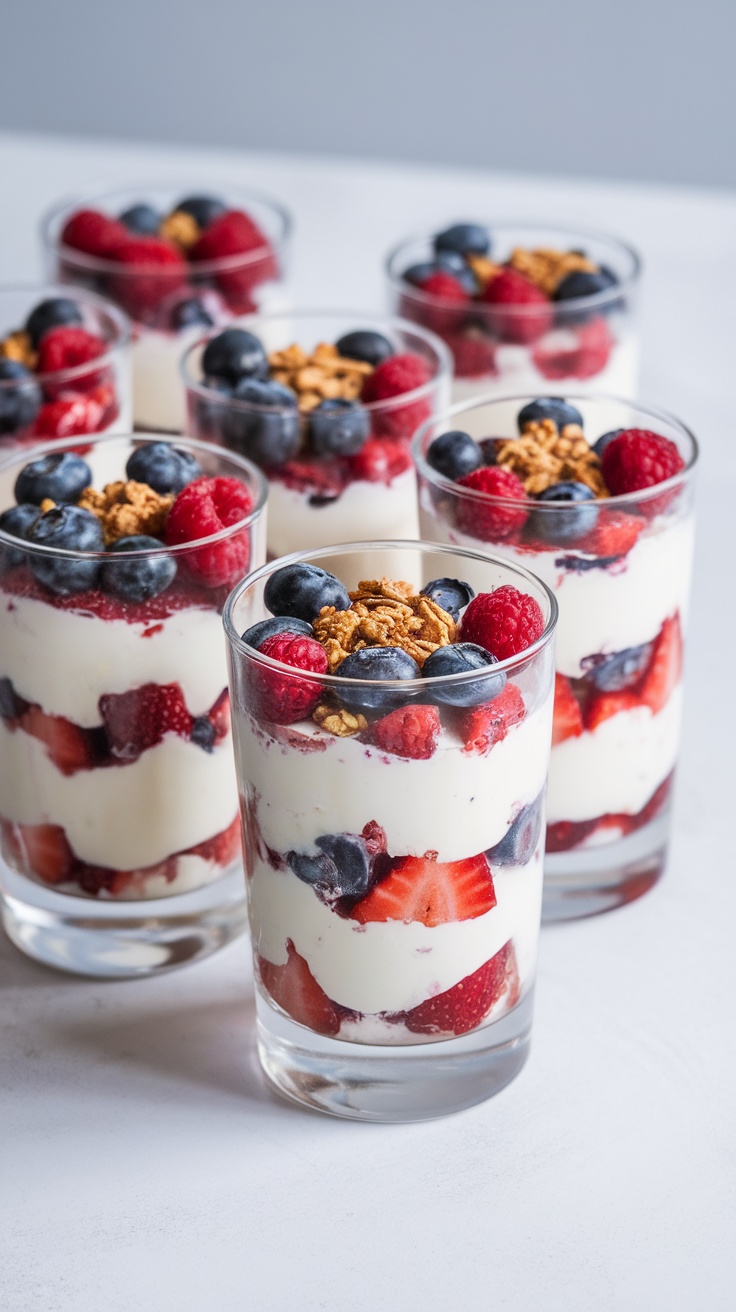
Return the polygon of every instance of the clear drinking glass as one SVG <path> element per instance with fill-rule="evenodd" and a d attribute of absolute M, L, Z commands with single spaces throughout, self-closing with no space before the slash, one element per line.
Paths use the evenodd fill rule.
<path fill-rule="evenodd" d="M 235 589 L 224 608 L 256 987 L 259 1053 L 266 1075 L 287 1096 L 333 1114 L 373 1121 L 416 1120 L 445 1114 L 488 1098 L 517 1075 L 528 1053 L 542 885 L 543 797 L 548 761 L 553 690 L 553 637 L 557 606 L 548 588 L 525 570 L 475 552 L 418 542 L 395 541 L 349 544 L 293 555 L 255 572 Z M 363 580 L 402 579 L 418 590 L 434 579 L 459 578 L 481 593 L 508 584 L 532 596 L 541 608 L 545 630 L 524 653 L 490 668 L 501 677 L 489 688 L 487 672 L 379 683 L 333 675 L 301 674 L 242 642 L 243 632 L 268 615 L 263 591 L 277 569 L 296 560 L 323 567 L 353 590 Z M 422 706 L 438 729 L 433 749 L 414 759 L 374 745 L 385 706 Z M 270 722 L 267 697 L 274 679 L 299 690 L 305 718 L 287 725 Z M 339 737 L 321 727 L 321 707 L 355 706 L 358 699 L 368 721 L 356 736 Z M 353 896 L 340 896 L 309 873 L 331 851 L 340 889 L 356 875 L 349 855 L 361 854 Z M 384 907 L 389 888 L 404 890 L 389 914 Z M 423 895 L 427 883 L 446 890 L 446 900 Z M 384 708 L 370 710 L 378 691 Z"/>
<path fill-rule="evenodd" d="M 237 795 L 233 765 L 222 609 L 231 584 L 265 559 L 265 483 L 259 471 L 242 458 L 186 439 L 175 444 L 195 457 L 206 477 L 235 479 L 249 490 L 253 508 L 245 518 L 197 542 L 134 553 L 137 561 L 167 563 L 172 578 L 163 591 L 146 601 L 125 600 L 109 586 L 102 570 L 123 557 L 40 546 L 0 531 L 0 845 L 0 913 L 7 935 L 28 955 L 60 969 L 88 975 L 120 977 L 155 973 L 211 953 L 244 930 L 245 912 Z M 128 435 L 39 447 L 0 466 L 2 487 L 10 488 L 29 458 L 67 450 L 83 454 L 97 489 L 122 478 L 129 455 L 154 438 Z M 46 570 L 83 570 L 63 596 L 43 582 Z"/>
<path fill-rule="evenodd" d="M 560 610 L 556 648 L 556 705 L 547 802 L 544 919 L 563 919 L 605 911 L 644 894 L 658 879 L 665 866 L 682 704 L 682 639 L 686 620 L 694 541 L 694 478 L 698 449 L 694 437 L 682 423 L 666 413 L 612 397 L 566 396 L 581 413 L 589 443 L 617 429 L 639 428 L 674 441 L 684 461 L 684 470 L 668 481 L 636 493 L 599 499 L 582 537 L 570 534 L 570 503 L 534 501 L 520 512 L 519 503 L 466 487 L 442 477 L 426 460 L 428 448 L 440 432 L 467 431 L 478 439 L 518 437 L 517 413 L 535 397 L 527 395 L 456 406 L 417 434 L 413 448 L 418 471 L 421 531 L 425 538 L 502 555 L 511 563 L 527 566 L 555 592 Z"/>

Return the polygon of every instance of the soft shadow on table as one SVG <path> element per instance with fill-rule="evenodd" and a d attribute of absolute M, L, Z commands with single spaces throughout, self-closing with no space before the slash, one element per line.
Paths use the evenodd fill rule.
<path fill-rule="evenodd" d="M 72 974 L 55 970 L 29 958 L 8 939 L 0 929 L 0 990 L 63 987 L 78 990 L 89 984 L 88 980 Z"/>

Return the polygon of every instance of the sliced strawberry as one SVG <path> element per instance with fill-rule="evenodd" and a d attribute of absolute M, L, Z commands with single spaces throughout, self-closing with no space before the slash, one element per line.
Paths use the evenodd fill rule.
<path fill-rule="evenodd" d="M 628 689 L 616 692 L 604 693 L 592 697 L 586 709 L 585 726 L 589 732 L 594 732 L 597 727 L 606 720 L 620 713 L 634 709 L 641 705 L 641 700 L 632 690 Z"/>
<path fill-rule="evenodd" d="M 555 746 L 571 737 L 578 736 L 583 733 L 583 717 L 581 708 L 575 696 L 569 678 L 556 673 L 555 678 L 554 711 L 552 745 Z"/>
<path fill-rule="evenodd" d="M 430 927 L 450 922 L 473 919 L 484 914 L 497 904 L 491 871 L 484 853 L 464 860 L 448 863 L 440 863 L 428 857 L 404 857 L 396 859 L 388 876 L 372 889 L 350 912 L 350 917 L 362 923 L 390 921 L 418 922 Z"/>
<path fill-rule="evenodd" d="M 602 559 L 625 555 L 632 549 L 645 525 L 645 521 L 641 518 L 609 507 L 605 501 L 601 504 L 595 529 L 578 544 L 578 548 L 585 553 L 594 555 Z"/>
<path fill-rule="evenodd" d="M 682 638 L 678 613 L 666 620 L 656 641 L 649 668 L 643 678 L 639 693 L 640 698 L 655 714 L 663 709 L 681 678 L 682 672 Z"/>
<path fill-rule="evenodd" d="M 458 731 L 465 744 L 464 751 L 485 754 L 497 743 L 505 738 L 510 728 L 522 721 L 525 715 L 525 707 L 523 697 L 518 687 L 512 683 L 507 683 L 501 693 L 492 702 L 463 711 L 458 715 L 457 722 Z"/>
<path fill-rule="evenodd" d="M 100 698 L 99 707 L 111 754 L 123 762 L 137 760 L 142 752 L 162 741 L 165 733 L 176 733 L 184 737 L 190 737 L 193 720 L 186 707 L 179 683 L 159 685 L 151 683 L 122 694 L 105 694 Z"/>
<path fill-rule="evenodd" d="M 240 816 L 236 816 L 230 825 L 218 834 L 187 850 L 186 855 L 196 855 L 222 866 L 228 866 L 240 852 L 241 834 Z"/>
<path fill-rule="evenodd" d="M 520 991 L 518 968 L 513 942 L 509 940 L 496 955 L 474 972 L 444 992 L 420 1004 L 399 1017 L 410 1031 L 424 1034 L 451 1033 L 457 1035 L 468 1033 L 482 1022 L 497 1003 L 505 996 L 508 1009 L 517 1003 Z"/>
<path fill-rule="evenodd" d="M 288 961 L 283 965 L 275 965 L 262 957 L 258 957 L 258 970 L 262 986 L 277 1005 L 295 1021 L 320 1034 L 335 1035 L 340 1027 L 340 1015 L 335 1005 L 316 981 L 306 961 L 297 953 L 291 940 L 287 940 Z"/>
<path fill-rule="evenodd" d="M 17 825 L 19 842 L 29 867 L 40 879 L 49 884 L 57 884 L 65 882 L 72 874 L 75 864 L 75 859 L 66 837 L 64 829 L 55 825 L 46 824 L 42 825 Z"/>
<path fill-rule="evenodd" d="M 45 745 L 48 756 L 64 775 L 70 775 L 79 770 L 90 768 L 93 763 L 93 755 L 88 734 L 81 728 L 63 717 L 48 715 L 39 706 L 31 705 L 19 719 L 19 727 Z"/>

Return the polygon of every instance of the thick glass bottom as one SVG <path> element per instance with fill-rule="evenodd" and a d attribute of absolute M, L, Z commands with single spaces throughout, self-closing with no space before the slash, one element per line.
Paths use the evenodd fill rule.
<path fill-rule="evenodd" d="M 547 853 L 545 857 L 542 921 L 547 923 L 591 916 L 612 910 L 643 896 L 657 883 L 665 868 L 670 819 L 668 807 L 650 822 L 630 834 L 610 842 L 557 853 Z"/>

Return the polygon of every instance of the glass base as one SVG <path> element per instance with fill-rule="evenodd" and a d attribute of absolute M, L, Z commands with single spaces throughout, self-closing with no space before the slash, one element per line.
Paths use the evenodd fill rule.
<path fill-rule="evenodd" d="M 277 1091 L 292 1101 L 340 1117 L 369 1122 L 399 1123 L 434 1119 L 475 1105 L 498 1093 L 518 1074 L 528 1057 L 533 1006 L 533 990 L 505 1017 L 466 1036 L 430 1043 L 396 1046 L 377 1046 L 352 1043 L 317 1035 L 277 1012 L 257 993 L 258 1050 L 264 1072 Z"/>
<path fill-rule="evenodd" d="M 119 979 L 159 974 L 207 957 L 246 931 L 247 921 L 243 874 L 241 868 L 194 892 L 175 897 L 148 901 L 106 902 L 60 894 L 36 884 L 4 867 L 0 874 L 0 920 L 10 940 L 26 955 L 48 966 L 71 973 L 98 978 Z"/>
<path fill-rule="evenodd" d="M 665 869 L 670 819 L 668 810 L 634 833 L 609 843 L 557 853 L 547 853 L 545 857 L 542 921 L 548 923 L 592 916 L 609 911 L 633 901 L 647 893 L 658 881 Z"/>

